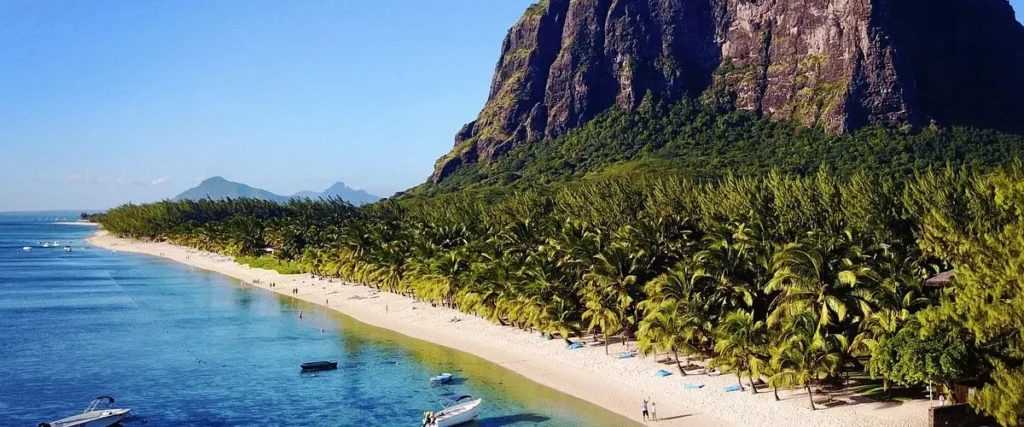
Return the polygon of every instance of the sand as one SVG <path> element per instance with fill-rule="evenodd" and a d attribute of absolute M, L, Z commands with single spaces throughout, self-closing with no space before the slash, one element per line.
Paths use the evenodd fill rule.
<path fill-rule="evenodd" d="M 808 406 L 808 395 L 802 390 L 780 390 L 781 401 L 775 401 L 770 389 L 764 389 L 756 395 L 747 392 L 724 392 L 723 387 L 736 383 L 735 376 L 680 375 L 674 364 L 661 364 L 652 356 L 621 360 L 614 357 L 626 349 L 620 342 L 611 345 L 612 356 L 605 355 L 604 346 L 588 336 L 585 348 L 570 351 L 562 340 L 544 340 L 537 334 L 499 325 L 450 309 L 436 307 L 401 296 L 338 281 L 319 280 L 309 275 L 284 275 L 235 263 L 232 258 L 165 243 L 151 243 L 118 238 L 100 229 L 88 242 L 103 248 L 158 256 L 236 278 L 248 284 L 333 309 L 366 323 L 478 356 L 507 368 L 533 381 L 590 402 L 640 422 L 641 401 L 648 397 L 657 404 L 658 426 L 923 426 L 927 424 L 929 401 L 917 400 L 904 403 L 876 402 L 857 396 L 837 396 L 837 403 L 812 412 Z M 704 384 L 703 389 L 691 390 L 683 388 L 688 383 Z M 660 378 L 654 375 L 660 369 L 672 372 L 671 376 Z M 828 397 L 815 395 L 816 401 L 824 403 Z M 291 294 L 293 288 L 298 288 L 298 294 Z"/>

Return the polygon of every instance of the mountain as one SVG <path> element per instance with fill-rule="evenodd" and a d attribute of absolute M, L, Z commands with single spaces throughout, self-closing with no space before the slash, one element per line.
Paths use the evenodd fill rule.
<path fill-rule="evenodd" d="M 313 199 L 334 197 L 339 198 L 357 206 L 379 200 L 381 198 L 360 190 L 353 189 L 341 182 L 337 182 L 323 192 L 302 191 L 289 196 L 284 196 L 236 182 L 229 181 L 221 177 L 214 177 L 205 180 L 197 186 L 178 195 L 172 200 L 180 200 L 189 199 L 194 200 L 208 198 L 214 199 L 235 198 L 252 198 L 282 202 L 286 202 L 290 199 L 297 199 L 306 198 Z"/>
<path fill-rule="evenodd" d="M 357 206 L 378 201 L 380 197 L 371 194 L 363 190 L 354 189 L 341 182 L 337 182 L 321 193 L 317 197 L 330 198 L 328 197 L 340 198 Z"/>
<path fill-rule="evenodd" d="M 643 0 L 545 0 L 531 6 L 506 35 L 486 103 L 478 117 L 456 133 L 454 150 L 436 162 L 432 182 L 439 183 L 467 164 L 486 163 L 527 142 L 557 138 L 615 107 L 630 112 L 651 103 L 699 97 L 705 102 L 726 104 L 770 118 L 840 133 L 876 124 L 891 128 L 918 129 L 930 124 L 945 126 L 965 125 L 1011 132 L 1024 132 L 1024 111 L 1018 105 L 1024 91 L 1024 30 L 1007 0 Z"/>
<path fill-rule="evenodd" d="M 202 181 L 199 185 L 176 196 L 173 200 L 195 200 L 207 198 L 214 199 L 237 198 L 251 198 L 281 202 L 287 201 L 288 197 L 275 194 L 266 190 L 251 187 L 245 184 L 229 181 L 221 177 L 213 177 Z"/>

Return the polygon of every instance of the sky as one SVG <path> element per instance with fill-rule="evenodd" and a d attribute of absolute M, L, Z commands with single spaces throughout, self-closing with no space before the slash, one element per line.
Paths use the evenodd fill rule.
<path fill-rule="evenodd" d="M 383 196 L 423 183 L 432 171 L 434 161 L 452 147 L 454 132 L 477 115 L 485 100 L 504 34 L 533 0 L 336 0 L 326 1 L 202 0 L 85 2 L 68 0 L 5 0 L 0 3 L 0 211 L 58 209 L 102 209 L 128 202 L 140 203 L 169 198 L 209 177 L 220 176 L 285 195 L 304 190 L 321 191 L 337 180 Z M 1024 10 L 1024 0 L 1011 0 L 1016 10 Z"/>
<path fill-rule="evenodd" d="M 170 198 L 208 177 L 220 176 L 285 195 L 304 190 L 322 191 L 336 180 L 384 196 L 422 183 L 431 175 L 434 161 L 452 148 L 455 131 L 475 117 L 484 104 L 505 33 L 533 0 L 405 0 L 263 1 L 245 0 L 137 2 L 125 0 L 95 3 L 66 0 L 5 0 L 0 3 L 0 210 L 103 209 L 131 201 L 138 203 Z"/>

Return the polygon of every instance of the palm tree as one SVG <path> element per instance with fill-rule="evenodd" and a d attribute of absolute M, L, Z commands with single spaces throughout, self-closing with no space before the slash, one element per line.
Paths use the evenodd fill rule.
<path fill-rule="evenodd" d="M 622 329 L 623 325 L 620 308 L 616 304 L 614 300 L 605 293 L 593 286 L 589 286 L 584 292 L 583 299 L 586 309 L 582 316 L 583 321 L 590 320 L 587 328 L 593 332 L 600 331 L 604 338 L 604 346 L 607 354 L 609 354 L 609 349 L 610 335 L 618 332 Z"/>
<path fill-rule="evenodd" d="M 637 344 L 640 351 L 644 354 L 649 354 L 656 351 L 671 351 L 676 361 L 677 367 L 681 375 L 686 375 L 684 367 L 680 361 L 679 352 L 682 351 L 686 354 L 692 354 L 697 352 L 696 348 L 692 346 L 691 342 L 696 335 L 699 327 L 695 318 L 672 307 L 666 306 L 652 312 L 645 316 L 641 322 L 638 333 L 639 339 Z"/>
<path fill-rule="evenodd" d="M 863 285 L 867 282 L 877 280 L 874 272 L 866 265 L 862 263 L 859 248 L 850 244 L 848 239 L 823 239 L 785 245 L 774 256 L 774 274 L 766 288 L 766 292 L 779 292 L 773 303 L 774 308 L 768 318 L 769 324 L 776 324 L 788 317 L 793 317 L 808 311 L 816 313 L 820 328 L 846 321 L 849 315 L 853 324 L 863 316 L 869 316 L 871 311 Z"/>
<path fill-rule="evenodd" d="M 775 363 L 780 367 L 779 371 L 770 378 L 773 384 L 784 386 L 802 386 L 807 391 L 811 409 L 815 411 L 811 382 L 822 375 L 836 374 L 843 360 L 843 352 L 847 345 L 845 337 L 841 335 L 823 333 L 820 328 L 821 321 L 817 318 L 818 314 L 813 312 L 805 312 L 789 319 L 783 329 L 785 331 Z"/>
<path fill-rule="evenodd" d="M 757 394 L 754 376 L 761 376 L 759 371 L 762 365 L 762 358 L 767 339 L 766 334 L 767 330 L 764 322 L 755 320 L 753 314 L 742 310 L 737 310 L 729 313 L 722 322 L 714 330 L 716 356 L 712 361 L 712 365 L 722 365 L 730 367 L 735 373 L 742 391 L 741 374 L 747 374 L 751 384 L 752 393 Z"/>

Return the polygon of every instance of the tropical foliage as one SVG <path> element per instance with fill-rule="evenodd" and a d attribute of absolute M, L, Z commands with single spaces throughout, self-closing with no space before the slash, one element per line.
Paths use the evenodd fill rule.
<path fill-rule="evenodd" d="M 713 179 L 630 172 L 529 189 L 482 189 L 426 197 L 411 196 L 355 208 L 338 200 L 277 203 L 252 200 L 186 201 L 121 206 L 95 218 L 114 234 L 145 239 L 157 239 L 237 256 L 257 256 L 272 246 L 274 258 L 303 271 L 376 287 L 475 314 L 489 320 L 570 341 L 591 332 L 609 344 L 633 336 L 642 351 L 711 358 L 711 362 L 756 386 L 813 388 L 835 382 L 845 366 L 860 366 L 887 381 L 902 384 L 982 382 L 984 386 L 970 398 L 972 404 L 1010 426 L 1024 420 L 1024 251 L 1024 167 L 1015 164 L 981 173 L 949 168 L 922 172 L 907 180 L 876 173 L 835 173 L 824 170 L 808 175 L 792 175 L 776 171 L 747 177 L 729 176 Z M 944 287 L 922 287 L 925 278 L 955 268 L 954 280 Z"/>

